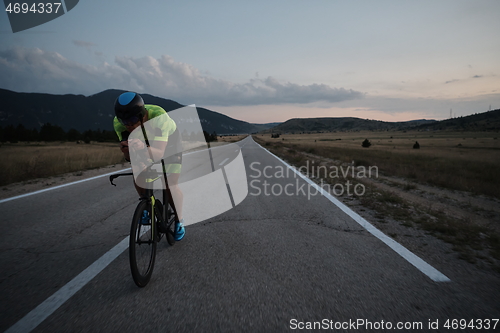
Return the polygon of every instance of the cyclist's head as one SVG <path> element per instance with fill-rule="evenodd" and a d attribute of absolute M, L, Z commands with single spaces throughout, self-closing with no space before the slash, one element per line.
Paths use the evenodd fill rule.
<path fill-rule="evenodd" d="M 144 106 L 144 102 L 142 98 L 139 94 L 132 92 L 123 93 L 116 99 L 114 109 L 115 107 L 115 114 L 117 118 L 120 122 L 126 126 L 130 126 L 135 124 L 143 118 L 146 113 L 146 110 Z"/>

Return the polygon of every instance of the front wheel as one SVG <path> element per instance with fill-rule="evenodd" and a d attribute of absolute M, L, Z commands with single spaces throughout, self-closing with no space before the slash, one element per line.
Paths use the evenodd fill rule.
<path fill-rule="evenodd" d="M 151 205 L 147 201 L 143 200 L 138 205 L 135 211 L 132 222 L 129 243 L 129 255 L 131 271 L 133 279 L 137 286 L 142 287 L 147 285 L 151 277 L 153 271 L 155 259 L 157 242 L 155 226 L 152 222 L 151 215 Z M 146 218 L 143 218 L 145 210 L 147 213 Z"/>

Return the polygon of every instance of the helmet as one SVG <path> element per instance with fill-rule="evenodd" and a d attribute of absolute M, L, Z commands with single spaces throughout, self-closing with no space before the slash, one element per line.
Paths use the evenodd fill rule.
<path fill-rule="evenodd" d="M 137 123 L 146 114 L 146 110 L 144 106 L 144 102 L 141 96 L 136 93 L 132 92 L 124 92 L 116 99 L 114 107 L 115 109 L 115 114 L 119 121 L 125 125 Z"/>

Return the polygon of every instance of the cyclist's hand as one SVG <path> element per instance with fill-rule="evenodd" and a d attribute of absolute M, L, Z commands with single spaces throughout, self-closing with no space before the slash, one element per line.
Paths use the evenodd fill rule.
<path fill-rule="evenodd" d="M 123 153 L 127 155 L 129 154 L 129 150 L 128 143 L 127 141 L 121 141 L 120 144 L 120 148 L 122 152 Z"/>
<path fill-rule="evenodd" d="M 147 146 L 139 139 L 131 139 L 133 140 L 129 140 L 129 146 L 136 151 L 138 151 L 143 149 Z"/>

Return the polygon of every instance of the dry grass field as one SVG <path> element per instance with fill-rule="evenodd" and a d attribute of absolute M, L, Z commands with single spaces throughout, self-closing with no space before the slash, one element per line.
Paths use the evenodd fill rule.
<path fill-rule="evenodd" d="M 341 195 L 339 199 L 373 223 L 384 232 L 418 253 L 423 253 L 427 256 L 437 255 L 443 258 L 449 254 L 441 252 L 443 247 L 427 237 L 444 241 L 459 258 L 482 267 L 500 272 L 500 142 L 497 138 L 498 133 L 486 132 L 347 132 L 310 134 L 286 134 L 274 139 L 270 134 L 252 136 L 257 142 L 296 167 L 307 166 L 308 175 L 319 183 L 324 181 L 332 187 L 348 180 L 355 184 L 363 184 L 367 191 L 362 195 Z M 320 168 L 345 167 L 354 165 L 359 168 L 378 167 L 378 177 L 364 178 L 350 177 L 331 178 L 324 172 L 318 176 Z M 360 146 L 366 138 L 373 144 L 368 149 Z M 416 141 L 420 144 L 420 149 L 412 149 Z"/>
<path fill-rule="evenodd" d="M 65 143 L 30 143 L 2 144 L 0 150 L 2 158 L 0 160 L 0 167 L 2 171 L 0 174 L 0 185 L 4 185 L 33 179 L 58 175 L 71 172 L 77 172 L 123 162 L 123 156 L 116 143 L 105 143 L 77 144 L 74 142 L 67 142 Z"/>
<path fill-rule="evenodd" d="M 30 143 L 0 144 L 0 150 L 1 154 L 0 167 L 2 171 L 0 174 L 0 186 L 40 178 L 55 176 L 72 172 L 77 172 L 106 166 L 124 162 L 123 155 L 118 147 L 118 143 L 108 143 L 76 144 L 75 142 L 53 143 L 34 142 Z M 213 146 L 239 141 L 247 135 L 238 135 L 236 136 L 227 136 L 219 137 L 217 142 L 213 143 Z"/>
<path fill-rule="evenodd" d="M 223 136 L 219 136 L 218 138 L 218 142 L 226 143 L 230 143 L 237 142 L 243 139 L 249 135 L 245 135 Z"/>
<path fill-rule="evenodd" d="M 255 138 L 261 141 L 268 147 L 273 145 L 275 149 L 281 146 L 294 150 L 299 150 L 350 163 L 354 161 L 355 165 L 377 166 L 381 172 L 393 176 L 398 176 L 421 182 L 452 189 L 468 191 L 500 198 L 500 173 L 498 169 L 500 162 L 500 142 L 497 138 L 500 134 L 488 132 L 469 133 L 453 132 L 366 132 L 340 133 L 298 134 L 282 135 L 278 138 L 273 138 L 269 135 L 256 135 Z M 366 138 L 373 144 L 368 148 L 364 148 L 360 145 Z M 413 145 L 418 141 L 421 149 L 413 149 Z"/>

